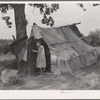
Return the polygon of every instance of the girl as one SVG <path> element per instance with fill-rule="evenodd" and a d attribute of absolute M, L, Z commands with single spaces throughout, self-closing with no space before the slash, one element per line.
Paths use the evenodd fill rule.
<path fill-rule="evenodd" d="M 42 46 L 40 42 L 37 42 L 36 44 L 38 48 L 38 51 L 34 50 L 32 51 L 35 52 L 38 54 L 36 64 L 36 66 L 38 69 L 39 67 L 42 74 L 45 69 L 46 67 L 46 65 L 45 52 L 44 49 L 43 44 Z M 43 68 L 44 70 L 42 70 Z"/>

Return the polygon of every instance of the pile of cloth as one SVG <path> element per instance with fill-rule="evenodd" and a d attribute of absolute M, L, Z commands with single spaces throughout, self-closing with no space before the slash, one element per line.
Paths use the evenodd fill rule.
<path fill-rule="evenodd" d="M 13 69 L 7 69 L 3 71 L 2 70 L 1 78 L 3 85 L 12 85 L 16 83 L 18 79 L 18 71 Z"/>

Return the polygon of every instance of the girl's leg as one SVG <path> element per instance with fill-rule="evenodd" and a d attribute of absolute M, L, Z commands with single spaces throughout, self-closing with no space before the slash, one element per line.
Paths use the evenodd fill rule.
<path fill-rule="evenodd" d="M 41 74 L 43 74 L 42 68 L 40 68 Z"/>
<path fill-rule="evenodd" d="M 45 68 L 41 69 L 44 71 L 42 72 L 45 72 Z"/>

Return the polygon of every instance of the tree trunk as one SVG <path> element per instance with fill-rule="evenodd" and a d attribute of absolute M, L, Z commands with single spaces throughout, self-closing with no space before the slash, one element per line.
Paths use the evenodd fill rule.
<path fill-rule="evenodd" d="M 25 4 L 15 4 L 14 7 L 15 18 L 16 32 L 16 39 L 21 39 L 21 38 L 26 36 L 27 35 L 26 30 L 26 26 L 27 22 L 25 16 Z"/>
<path fill-rule="evenodd" d="M 26 28 L 27 22 L 25 16 L 25 4 L 13 4 L 14 12 L 15 19 L 16 33 L 16 39 L 18 40 L 26 36 L 27 36 Z M 20 69 L 20 64 L 19 60 L 18 55 L 21 51 L 24 46 L 25 48 L 26 41 L 24 41 L 15 46 L 15 53 L 18 63 L 18 72 Z"/>

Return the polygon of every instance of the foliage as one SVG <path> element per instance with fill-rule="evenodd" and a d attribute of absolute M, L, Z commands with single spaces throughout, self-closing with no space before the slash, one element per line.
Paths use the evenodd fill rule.
<path fill-rule="evenodd" d="M 46 4 L 29 4 L 29 6 L 36 8 L 38 8 L 40 10 L 40 14 L 44 15 L 43 16 L 43 19 L 41 21 L 42 23 L 48 25 L 52 27 L 54 25 L 54 21 L 52 17 L 51 18 L 51 14 L 57 11 L 58 8 L 59 10 L 59 4 L 50 4 L 52 5 Z M 25 5 L 23 4 L 0 4 L 0 10 L 2 14 L 2 19 L 5 20 L 6 23 L 9 28 L 11 28 L 12 24 L 12 22 L 10 22 L 10 16 L 6 16 L 4 15 L 8 13 L 6 12 L 10 9 L 12 9 L 17 5 Z"/>
<path fill-rule="evenodd" d="M 95 46 L 100 46 L 100 30 L 98 29 L 94 31 L 90 31 L 89 36 L 88 34 L 88 38 L 90 41 L 90 45 Z"/>
<path fill-rule="evenodd" d="M 81 3 L 76 4 L 84 10 L 82 11 L 86 11 L 86 9 L 85 9 L 83 4 Z"/>
<path fill-rule="evenodd" d="M 86 11 L 85 5 L 83 3 L 79 3 L 77 5 L 81 8 L 84 10 L 82 11 Z M 93 7 L 100 6 L 100 4 L 98 3 L 93 3 L 92 5 Z"/>
<path fill-rule="evenodd" d="M 0 55 L 2 53 L 5 48 L 7 48 L 8 44 L 12 43 L 12 40 L 8 40 L 4 39 L 6 40 L 0 39 Z"/>
<path fill-rule="evenodd" d="M 8 13 L 6 12 L 10 9 L 12 9 L 11 5 L 9 4 L 0 4 L 0 10 L 2 15 L 2 19 L 5 20 L 6 23 L 9 28 L 11 28 L 12 22 L 10 22 L 10 17 L 9 16 L 5 16 L 3 15 Z"/>
<path fill-rule="evenodd" d="M 52 5 L 44 4 L 29 4 L 29 5 L 34 7 L 39 8 L 40 12 L 41 15 L 42 13 L 43 17 L 42 22 L 43 24 L 50 25 L 52 27 L 54 25 L 54 21 L 52 17 L 50 15 L 58 10 L 56 9 L 59 9 L 59 4 L 50 4 Z"/>
<path fill-rule="evenodd" d="M 90 45 L 95 46 L 100 46 L 100 30 L 98 29 L 94 31 L 90 31 L 89 35 L 87 35 L 89 36 L 85 38 L 87 38 Z M 82 7 L 83 11 L 84 11 L 88 10 L 85 8 L 85 4 L 83 3 L 79 3 L 77 4 L 81 9 Z M 91 5 L 91 6 L 96 7 L 96 6 L 100 6 L 100 3 L 94 3 L 92 4 Z M 87 3 L 87 5 L 88 5 L 88 4 Z"/>

